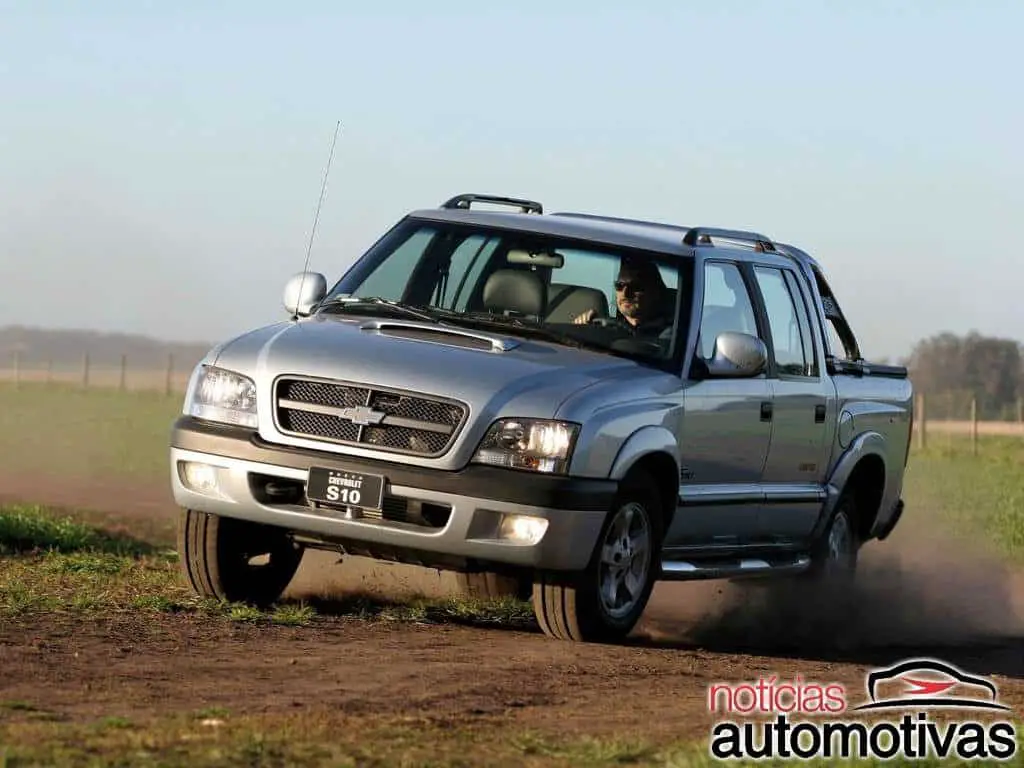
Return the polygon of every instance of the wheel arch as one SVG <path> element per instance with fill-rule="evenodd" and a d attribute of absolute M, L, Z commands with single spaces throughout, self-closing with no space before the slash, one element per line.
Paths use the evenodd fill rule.
<path fill-rule="evenodd" d="M 609 472 L 610 478 L 621 482 L 628 479 L 634 472 L 641 470 L 650 474 L 654 481 L 663 509 L 663 531 L 669 530 L 677 508 L 679 492 L 679 464 L 677 458 L 677 444 L 671 432 L 666 428 L 649 426 L 637 430 L 625 441 L 615 457 Z"/>
<path fill-rule="evenodd" d="M 852 493 L 856 502 L 857 518 L 854 522 L 859 540 L 863 542 L 873 537 L 890 484 L 889 474 L 890 468 L 886 463 L 887 445 L 884 436 L 876 432 L 869 432 L 861 435 L 855 440 L 839 459 L 828 483 L 828 501 L 820 525 L 819 533 L 825 528 L 841 496 Z"/>

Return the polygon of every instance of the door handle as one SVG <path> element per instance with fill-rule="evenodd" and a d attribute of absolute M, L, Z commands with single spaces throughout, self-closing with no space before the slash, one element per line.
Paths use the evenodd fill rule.
<path fill-rule="evenodd" d="M 824 423 L 826 414 L 826 406 L 823 404 L 819 404 L 815 406 L 815 423 Z"/>
<path fill-rule="evenodd" d="M 760 406 L 760 421 L 771 421 L 773 410 L 773 404 L 769 401 L 763 401 Z"/>

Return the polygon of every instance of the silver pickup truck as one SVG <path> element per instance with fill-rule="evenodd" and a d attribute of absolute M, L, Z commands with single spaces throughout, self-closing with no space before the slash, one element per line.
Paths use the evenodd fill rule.
<path fill-rule="evenodd" d="M 901 516 L 903 479 L 911 441 L 913 391 L 905 368 L 867 364 L 818 263 L 796 247 L 741 230 L 681 226 L 578 213 L 546 213 L 534 200 L 461 194 L 438 207 L 405 214 L 330 289 L 323 274 L 300 271 L 284 287 L 287 319 L 223 342 L 195 368 L 170 444 L 171 483 L 182 514 L 178 546 L 188 582 L 199 595 L 266 605 L 281 597 L 308 547 L 455 571 L 475 594 L 530 598 L 541 630 L 555 639 L 619 641 L 635 627 L 656 580 L 779 578 L 810 580 L 852 578 L 862 544 L 887 538 Z"/>

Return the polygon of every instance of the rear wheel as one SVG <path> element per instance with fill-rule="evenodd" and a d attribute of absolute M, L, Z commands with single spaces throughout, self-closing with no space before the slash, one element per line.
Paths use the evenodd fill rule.
<path fill-rule="evenodd" d="M 543 633 L 556 639 L 590 642 L 619 642 L 629 634 L 645 609 L 659 570 L 663 520 L 662 507 L 653 479 L 645 472 L 635 472 L 624 484 L 606 520 L 587 568 L 580 573 L 567 575 L 540 572 L 533 586 L 534 611 Z"/>
<path fill-rule="evenodd" d="M 293 578 L 301 562 L 304 549 L 294 543 L 290 535 L 283 529 L 191 510 L 183 510 L 179 523 L 178 548 L 184 573 L 190 586 L 198 595 L 229 602 L 241 602 L 265 606 L 277 600 Z"/>
<path fill-rule="evenodd" d="M 820 538 L 811 553 L 812 563 L 805 575 L 809 580 L 825 583 L 839 583 L 849 581 L 855 577 L 861 543 L 858 536 L 856 527 L 858 510 L 855 495 L 851 492 L 844 492 L 838 502 L 826 530 Z"/>

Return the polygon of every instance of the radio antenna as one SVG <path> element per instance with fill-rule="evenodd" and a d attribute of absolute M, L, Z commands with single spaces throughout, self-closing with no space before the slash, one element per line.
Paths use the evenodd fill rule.
<path fill-rule="evenodd" d="M 324 174 L 319 200 L 317 205 L 312 229 L 310 235 L 304 266 L 299 288 L 298 295 L 301 297 L 306 273 L 308 269 L 312 246 L 326 189 L 327 181 L 333 158 L 337 137 L 340 126 L 340 119 L 336 124 L 334 135 L 326 168 Z M 295 321 L 298 317 L 298 307 L 296 304 L 296 311 L 292 318 Z"/>

